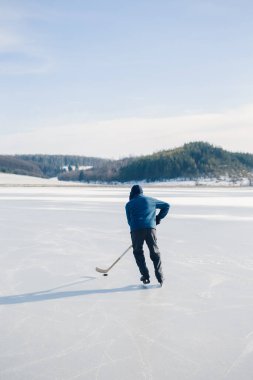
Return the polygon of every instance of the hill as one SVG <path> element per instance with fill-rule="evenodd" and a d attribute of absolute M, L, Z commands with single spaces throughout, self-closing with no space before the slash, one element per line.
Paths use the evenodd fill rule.
<path fill-rule="evenodd" d="M 60 175 L 59 179 L 66 180 L 97 181 L 116 181 L 120 182 L 137 181 L 161 181 L 175 179 L 217 178 L 225 176 L 232 178 L 235 177 L 248 177 L 252 178 L 253 170 L 253 155 L 245 153 L 232 153 L 220 148 L 204 142 L 194 142 L 175 149 L 162 151 L 149 155 L 108 162 L 104 165 L 101 165 L 99 169 L 95 167 L 84 172 L 74 173 L 67 173 Z"/>
<path fill-rule="evenodd" d="M 44 177 L 44 174 L 40 167 L 35 163 L 18 158 L 14 156 L 8 156 L 0 155 L 0 172 L 7 173 L 17 174 L 22 175 L 28 175 L 36 177 Z"/>
<path fill-rule="evenodd" d="M 38 154 L 34 155 L 17 155 L 13 156 L 9 155 L 0 155 L 0 172 L 7 173 L 25 175 L 39 177 L 50 178 L 59 176 L 62 173 L 72 171 L 77 171 L 81 168 L 86 167 L 94 167 L 99 168 L 102 164 L 104 165 L 108 160 L 98 158 L 66 155 L 45 155 Z"/>
<path fill-rule="evenodd" d="M 33 155 L 16 155 L 15 157 L 23 160 L 27 162 L 31 162 L 39 167 L 45 177 L 49 178 L 53 177 L 57 177 L 59 174 L 70 171 L 78 171 L 80 167 L 94 167 L 99 168 L 102 164 L 105 165 L 109 161 L 104 159 L 93 157 L 82 156 L 72 155 L 49 155 L 35 154 Z"/>
<path fill-rule="evenodd" d="M 184 178 L 212 177 L 227 176 L 231 177 L 236 176 L 242 177 L 253 174 L 253 155 L 244 153 L 232 153 L 218 147 L 215 147 L 207 143 L 201 142 L 188 143 L 182 147 L 171 150 L 167 150 L 156 153 L 152 155 L 145 156 L 135 159 L 128 165 L 120 169 L 118 177 L 120 181 L 141 180 L 145 179 L 149 181 L 154 181 L 167 179 Z"/>
<path fill-rule="evenodd" d="M 47 178 L 56 177 L 64 181 L 75 181 L 88 182 L 92 181 L 107 182 L 113 182 L 146 181 L 150 182 L 177 179 L 217 178 L 224 176 L 231 178 L 253 177 L 253 154 L 243 153 L 233 153 L 204 142 L 193 142 L 171 150 L 165 150 L 148 155 L 143 156 L 126 158 L 118 160 L 110 160 L 93 157 L 62 155 L 30 155 L 0 156 L 0 171 L 8 173 L 22 174 Z"/>

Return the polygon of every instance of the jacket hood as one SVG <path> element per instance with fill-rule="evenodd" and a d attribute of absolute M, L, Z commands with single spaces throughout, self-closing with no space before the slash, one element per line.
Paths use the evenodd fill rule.
<path fill-rule="evenodd" d="M 141 195 L 139 194 L 143 194 L 143 190 L 141 186 L 139 185 L 136 185 L 132 186 L 129 197 L 129 200 L 131 200 L 136 196 Z"/>

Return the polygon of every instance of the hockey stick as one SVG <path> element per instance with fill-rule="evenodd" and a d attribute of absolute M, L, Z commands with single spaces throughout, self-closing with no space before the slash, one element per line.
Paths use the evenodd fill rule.
<path fill-rule="evenodd" d="M 109 268 L 105 269 L 103 269 L 96 267 L 96 270 L 97 272 L 105 274 L 109 272 L 116 263 L 132 248 L 132 245 L 131 245 L 121 254 L 120 258 L 119 256 L 115 262 L 113 262 L 113 263 Z"/>

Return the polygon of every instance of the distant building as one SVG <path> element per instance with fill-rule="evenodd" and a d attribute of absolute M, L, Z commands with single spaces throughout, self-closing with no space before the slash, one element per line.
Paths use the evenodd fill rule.
<path fill-rule="evenodd" d="M 92 166 L 78 166 L 78 167 L 74 165 L 65 165 L 64 167 L 63 165 L 61 169 L 67 172 L 72 171 L 81 170 L 86 171 L 84 170 L 88 170 L 94 167 Z"/>

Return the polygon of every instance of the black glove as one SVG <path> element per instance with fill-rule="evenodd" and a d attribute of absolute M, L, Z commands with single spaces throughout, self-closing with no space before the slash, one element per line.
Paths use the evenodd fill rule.
<path fill-rule="evenodd" d="M 156 219 L 156 225 L 160 224 L 161 219 L 160 218 L 157 214 Z"/>

